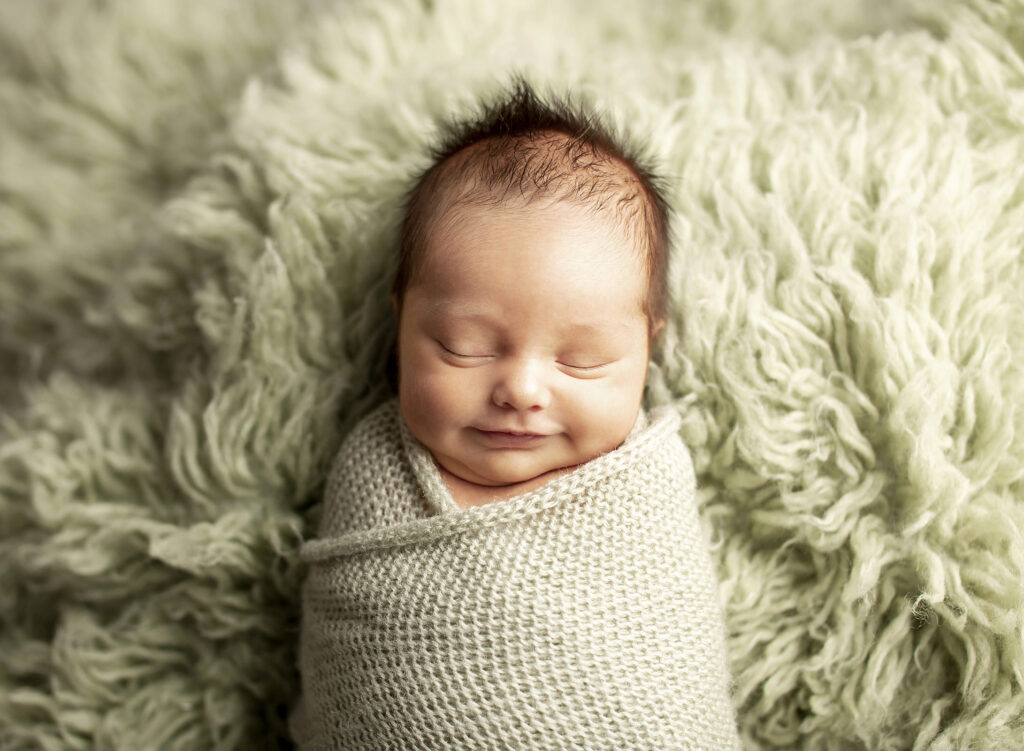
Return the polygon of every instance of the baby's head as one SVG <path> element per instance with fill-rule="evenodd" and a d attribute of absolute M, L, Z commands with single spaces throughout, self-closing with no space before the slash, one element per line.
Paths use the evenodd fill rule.
<path fill-rule="evenodd" d="M 486 109 L 479 119 L 455 127 L 409 195 L 402 229 L 399 266 L 393 296 L 398 321 L 399 403 L 407 425 L 445 471 L 468 483 L 489 486 L 516 485 L 562 468 L 578 465 L 617 447 L 631 430 L 640 407 L 651 346 L 665 319 L 668 228 L 666 204 L 652 177 L 594 118 L 563 103 L 544 103 L 521 81 L 508 97 Z"/>

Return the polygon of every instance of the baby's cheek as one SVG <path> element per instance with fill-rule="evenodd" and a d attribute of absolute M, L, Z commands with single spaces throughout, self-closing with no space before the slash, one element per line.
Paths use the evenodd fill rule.
<path fill-rule="evenodd" d="M 422 391 L 426 399 L 447 411 L 465 404 L 472 390 L 472 379 L 465 376 L 466 371 L 450 367 L 436 368 L 425 374 L 422 380 Z"/>
<path fill-rule="evenodd" d="M 408 423 L 416 422 L 432 432 L 447 426 L 447 423 L 460 421 L 462 413 L 470 403 L 469 395 L 462 379 L 451 369 L 423 368 L 402 381 L 401 390 L 402 409 Z"/>
<path fill-rule="evenodd" d="M 580 450 L 591 457 L 610 451 L 619 446 L 634 425 L 640 406 L 642 395 L 642 381 L 638 387 L 635 378 L 622 378 L 606 381 L 587 395 L 587 405 L 581 407 L 579 416 L 583 434 L 578 442 Z"/>

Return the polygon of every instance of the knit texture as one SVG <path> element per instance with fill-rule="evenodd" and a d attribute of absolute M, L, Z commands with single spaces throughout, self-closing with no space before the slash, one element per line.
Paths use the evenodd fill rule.
<path fill-rule="evenodd" d="M 426 450 L 409 433 L 393 400 L 367 417 L 345 441 L 332 471 L 319 538 L 302 546 L 302 558 L 311 565 L 304 588 L 301 657 L 304 705 L 295 722 L 296 735 L 306 749 L 657 749 L 734 749 L 739 747 L 724 651 L 724 628 L 713 567 L 694 501 L 694 475 L 689 456 L 678 435 L 679 414 L 666 407 L 614 450 L 537 489 L 508 500 L 468 509 L 456 508 Z"/>

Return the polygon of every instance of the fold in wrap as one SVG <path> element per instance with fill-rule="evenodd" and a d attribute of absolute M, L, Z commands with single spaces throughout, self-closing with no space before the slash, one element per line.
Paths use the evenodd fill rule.
<path fill-rule="evenodd" d="M 408 431 L 393 400 L 366 417 L 343 444 L 328 480 L 318 539 L 305 543 L 300 555 L 310 566 L 304 586 L 300 659 L 304 697 L 291 722 L 300 747 L 310 749 L 738 749 L 724 649 L 724 630 L 713 567 L 694 502 L 695 480 L 689 455 L 678 435 L 679 416 L 669 408 L 642 416 L 623 445 L 526 494 L 490 505 L 460 509 L 451 498 L 429 453 Z"/>

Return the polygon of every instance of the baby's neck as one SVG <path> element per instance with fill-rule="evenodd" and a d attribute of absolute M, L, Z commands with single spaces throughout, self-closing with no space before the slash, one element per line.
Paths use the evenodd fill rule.
<path fill-rule="evenodd" d="M 555 469 L 533 478 L 518 483 L 496 486 L 486 486 L 470 482 L 453 474 L 443 467 L 438 465 L 441 476 L 455 503 L 460 508 L 467 508 L 509 499 L 540 487 L 556 477 L 571 471 L 575 467 L 567 467 Z"/>

